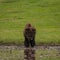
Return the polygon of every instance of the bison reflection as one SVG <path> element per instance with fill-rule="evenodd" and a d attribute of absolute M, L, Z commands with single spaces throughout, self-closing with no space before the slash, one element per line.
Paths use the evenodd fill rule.
<path fill-rule="evenodd" d="M 33 48 L 26 48 L 24 51 L 24 60 L 35 60 L 35 49 Z"/>
<path fill-rule="evenodd" d="M 24 32 L 25 41 L 24 42 L 25 47 L 30 47 L 28 46 L 34 47 L 35 45 L 35 39 L 36 29 L 34 27 L 33 28 L 31 24 L 27 24 L 25 27 Z"/>

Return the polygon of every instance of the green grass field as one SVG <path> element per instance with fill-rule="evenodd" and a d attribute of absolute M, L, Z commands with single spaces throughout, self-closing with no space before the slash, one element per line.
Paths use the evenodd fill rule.
<path fill-rule="evenodd" d="M 36 42 L 38 45 L 43 44 L 57 44 L 55 45 L 60 44 L 60 0 L 0 0 L 0 43 L 2 44 L 9 43 L 7 44 L 11 43 L 10 44 L 12 43 L 19 44 L 23 45 L 24 38 L 23 35 L 23 31 L 26 24 L 26 23 L 30 23 L 34 26 L 35 26 L 37 32 L 36 33 Z"/>

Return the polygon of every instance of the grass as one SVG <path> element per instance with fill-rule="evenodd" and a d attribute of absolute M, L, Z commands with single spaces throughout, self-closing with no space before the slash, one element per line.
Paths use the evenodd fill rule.
<path fill-rule="evenodd" d="M 26 24 L 26 23 L 30 23 L 34 26 L 35 26 L 37 32 L 36 33 L 36 41 L 37 45 L 44 44 L 57 44 L 55 45 L 60 44 L 60 0 L 0 0 L 0 41 L 2 44 L 6 43 L 10 44 L 8 43 L 14 43 L 23 45 L 24 38 L 23 35 L 23 31 Z"/>

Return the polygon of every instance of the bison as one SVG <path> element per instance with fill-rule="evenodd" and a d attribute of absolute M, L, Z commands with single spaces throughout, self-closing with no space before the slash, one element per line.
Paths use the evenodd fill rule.
<path fill-rule="evenodd" d="M 24 31 L 24 39 L 25 37 L 24 43 L 25 47 L 30 47 L 28 46 L 34 47 L 35 45 L 35 39 L 36 29 L 29 23 L 30 24 L 26 24 Z"/>

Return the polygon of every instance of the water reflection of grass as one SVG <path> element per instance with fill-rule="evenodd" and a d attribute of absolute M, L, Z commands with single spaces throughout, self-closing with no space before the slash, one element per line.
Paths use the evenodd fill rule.
<path fill-rule="evenodd" d="M 36 53 L 36 60 L 60 60 L 60 55 L 59 55 L 57 50 L 37 50 Z"/>
<path fill-rule="evenodd" d="M 3 60 L 1 59 L 6 60 L 24 60 L 24 50 L 22 49 L 15 48 L 9 49 L 11 48 L 7 49 L 0 49 L 0 59 Z M 56 49 L 36 49 L 35 54 L 36 52 L 35 56 L 36 60 L 60 60 L 60 53 L 59 55 L 60 52 Z"/>

